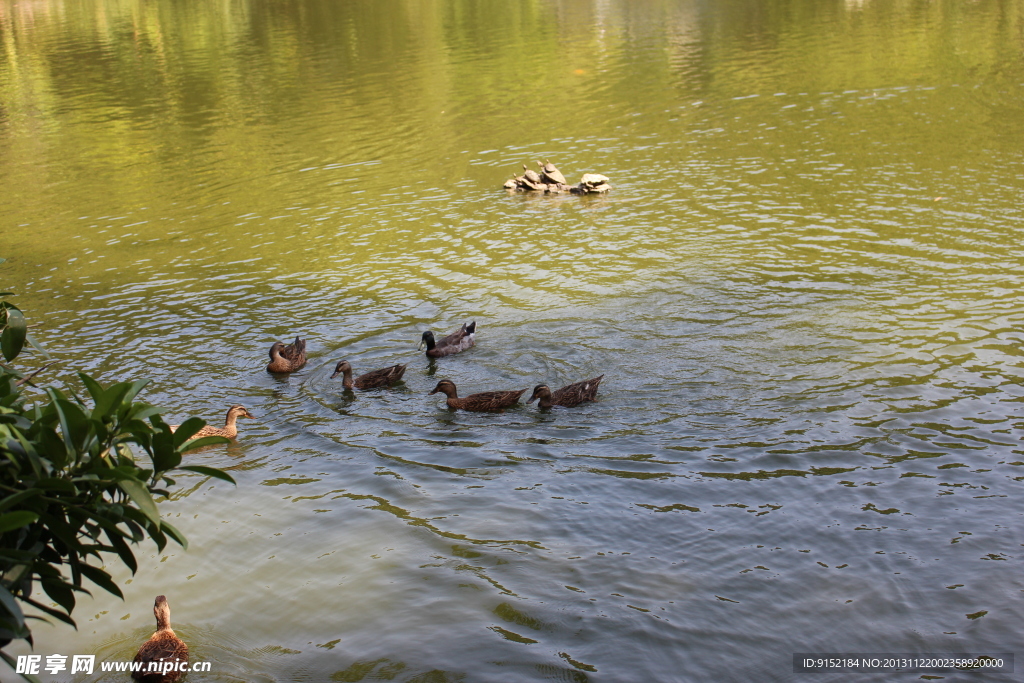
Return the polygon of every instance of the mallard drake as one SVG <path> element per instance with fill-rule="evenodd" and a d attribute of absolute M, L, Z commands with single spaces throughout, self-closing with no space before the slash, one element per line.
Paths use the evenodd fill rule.
<path fill-rule="evenodd" d="M 146 668 L 153 665 L 154 671 L 132 671 L 132 679 L 146 683 L 173 683 L 180 680 L 185 673 L 179 669 L 188 666 L 188 647 L 174 632 L 170 626 L 170 610 L 165 596 L 161 595 L 155 599 L 154 610 L 158 629 L 140 648 L 133 661 L 146 664 Z M 178 663 L 172 672 L 167 665 L 173 662 Z"/>
<path fill-rule="evenodd" d="M 335 372 L 331 375 L 332 379 L 343 373 L 343 386 L 348 389 L 357 388 L 362 390 L 388 386 L 400 380 L 408 364 L 395 365 L 369 372 L 353 379 L 351 366 L 347 360 L 342 360 L 336 364 Z"/>
<path fill-rule="evenodd" d="M 306 364 L 305 341 L 297 337 L 292 344 L 286 345 L 281 342 L 275 342 L 270 349 L 269 354 L 271 361 L 267 366 L 267 371 L 273 373 L 286 373 L 299 370 Z"/>
<path fill-rule="evenodd" d="M 253 416 L 249 413 L 245 407 L 236 404 L 230 407 L 227 413 L 224 427 L 220 428 L 208 425 L 199 430 L 192 438 L 194 439 L 209 436 L 221 436 L 234 439 L 237 434 L 236 420 L 240 417 L 253 419 Z M 171 425 L 170 428 L 172 432 L 176 431 L 181 425 Z"/>
<path fill-rule="evenodd" d="M 599 384 L 604 375 L 592 379 L 571 384 L 552 392 L 546 384 L 537 385 L 527 403 L 531 403 L 539 398 L 539 407 L 548 408 L 555 405 L 569 407 L 585 402 L 595 400 Z"/>
<path fill-rule="evenodd" d="M 476 393 L 460 399 L 457 395 L 457 390 L 455 384 L 449 380 L 441 380 L 429 394 L 443 393 L 447 396 L 446 405 L 452 409 L 461 409 L 471 411 L 497 411 L 515 404 L 526 389 L 515 391 L 495 391 Z"/>
<path fill-rule="evenodd" d="M 433 358 L 438 358 L 460 352 L 472 347 L 475 342 L 475 320 L 467 324 L 463 324 L 459 330 L 435 342 L 433 334 L 430 330 L 423 332 L 419 348 L 421 349 L 426 345 L 426 356 Z"/>

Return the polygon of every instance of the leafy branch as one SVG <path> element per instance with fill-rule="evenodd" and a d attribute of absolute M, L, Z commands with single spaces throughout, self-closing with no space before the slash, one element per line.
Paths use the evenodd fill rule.
<path fill-rule="evenodd" d="M 0 648 L 16 638 L 33 642 L 27 620 L 41 617 L 24 614 L 23 605 L 75 627 L 72 617 L 77 593 L 91 594 L 85 581 L 123 598 L 122 592 L 102 565 L 113 554 L 134 574 L 139 567 L 132 548 L 149 538 L 161 551 L 171 540 L 187 549 L 185 535 L 160 516 L 154 497 L 166 496 L 175 483 L 167 474 L 174 470 L 188 470 L 234 483 L 229 474 L 215 468 L 181 465 L 184 452 L 207 445 L 228 442 L 224 437 L 190 438 L 206 424 L 199 418 L 189 418 L 174 433 L 160 416 L 161 409 L 136 399 L 149 380 L 116 383 L 105 387 L 85 373 L 78 374 L 87 395 L 83 398 L 48 386 L 33 403 L 25 393 L 37 371 L 25 376 L 11 365 L 28 344 L 43 352 L 28 333 L 24 314 L 9 301 L 0 301 L 0 350 L 6 363 L 0 362 Z M 0 655 L 11 664 L 9 655 L 0 651 Z"/>

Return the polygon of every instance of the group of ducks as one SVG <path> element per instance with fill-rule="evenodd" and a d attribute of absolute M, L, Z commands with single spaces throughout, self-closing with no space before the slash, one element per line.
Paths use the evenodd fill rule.
<path fill-rule="evenodd" d="M 188 647 L 170 628 L 170 612 L 165 595 L 156 597 L 154 608 L 157 624 L 157 631 L 140 649 L 134 662 L 188 662 Z M 449 408 L 473 411 L 498 411 L 516 404 L 526 389 L 506 391 L 492 391 L 476 393 L 460 398 L 452 381 L 443 378 L 429 394 L 443 393 Z M 542 408 L 557 406 L 570 407 L 595 399 L 603 375 L 591 379 L 574 383 L 553 391 L 545 384 L 537 384 L 527 404 L 537 400 Z M 388 387 L 402 379 L 408 364 L 398 364 L 353 377 L 353 370 L 348 360 L 340 360 L 330 378 L 343 375 L 342 385 L 347 389 L 365 390 Z M 455 332 L 437 341 L 431 331 L 423 331 L 419 349 L 425 347 L 428 358 L 440 358 L 461 352 L 474 346 L 476 325 L 474 321 L 463 325 Z M 270 350 L 270 362 L 266 369 L 274 374 L 298 371 L 307 363 L 305 340 L 297 338 L 292 344 L 274 343 Z M 225 426 L 221 428 L 206 426 L 192 438 L 215 435 L 233 438 L 237 435 L 236 419 L 253 417 L 242 405 L 232 405 L 228 411 Z M 133 680 L 156 683 L 173 683 L 181 678 L 183 665 L 163 673 L 132 672 Z"/>
<path fill-rule="evenodd" d="M 459 398 L 456 386 L 451 380 L 440 380 L 430 394 L 443 393 L 446 397 L 446 403 L 449 408 L 480 412 L 495 412 L 516 404 L 527 389 L 504 391 L 486 391 Z M 591 379 L 571 384 L 553 391 L 545 384 L 537 385 L 527 403 L 531 403 L 536 400 L 542 409 L 554 406 L 571 407 L 595 399 L 603 375 Z M 388 387 L 401 380 L 408 364 L 397 364 L 353 377 L 353 369 L 348 360 L 340 360 L 330 378 L 342 375 L 342 385 L 347 389 L 367 390 Z M 422 333 L 419 349 L 426 347 L 427 358 L 440 358 L 464 351 L 475 345 L 476 321 L 461 325 L 460 329 L 438 340 L 429 330 Z M 289 373 L 301 369 L 307 362 L 305 341 L 297 336 L 293 343 L 274 342 L 269 351 L 270 361 L 266 369 L 272 373 Z M 224 427 L 205 426 L 193 437 L 218 436 L 233 438 L 237 435 L 237 418 L 254 418 L 242 405 L 233 405 L 228 410 Z"/>

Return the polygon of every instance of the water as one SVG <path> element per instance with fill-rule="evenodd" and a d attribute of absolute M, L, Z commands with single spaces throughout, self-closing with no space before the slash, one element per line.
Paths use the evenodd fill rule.
<path fill-rule="evenodd" d="M 1024 474 L 1020 199 L 1024 181 L 1024 109 L 1020 3 L 653 2 L 77 2 L 0 0 L 0 245 L 3 279 L 61 365 L 51 378 L 74 388 L 77 368 L 111 381 L 153 377 L 143 397 L 166 408 L 170 422 L 197 414 L 217 424 L 232 402 L 250 408 L 237 443 L 190 455 L 190 461 L 231 470 L 238 487 L 189 474 L 162 510 L 190 539 L 190 549 L 142 547 L 138 575 L 115 569 L 126 600 L 97 593 L 74 613 L 80 628 L 35 626 L 36 652 L 128 660 L 153 629 L 152 598 L 167 594 L 176 631 L 212 670 L 189 681 L 804 680 L 791 666 L 794 652 L 1013 652 L 1022 635 L 1019 485 Z M 543 412 L 526 405 L 498 414 L 450 413 L 429 389 L 447 377 L 463 392 L 563 384 L 604 374 L 598 403 Z M 499 188 L 509 174 L 548 158 L 574 183 L 585 171 L 607 174 L 614 189 L 604 197 L 509 195 Z M 346 392 L 328 375 L 343 357 L 359 372 L 408 361 L 404 383 L 390 391 Z M 424 328 L 443 333 L 476 319 L 479 345 L 467 353 L 431 362 L 414 349 Z M 287 378 L 264 373 L 270 343 L 299 334 L 309 340 L 310 364 Z M 919 680 L 920 673 L 858 674 L 858 680 Z"/>

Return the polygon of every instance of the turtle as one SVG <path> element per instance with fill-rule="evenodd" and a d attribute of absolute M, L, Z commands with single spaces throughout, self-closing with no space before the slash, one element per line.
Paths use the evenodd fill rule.
<path fill-rule="evenodd" d="M 537 185 L 541 184 L 543 182 L 541 176 L 537 173 L 526 166 L 526 164 L 523 164 L 524 172 L 523 179 L 527 180 L 530 184 Z"/>
<path fill-rule="evenodd" d="M 537 163 L 541 168 L 545 183 L 565 185 L 566 181 L 564 177 L 558 169 L 551 163 L 545 160 L 543 164 L 538 161 Z"/>

